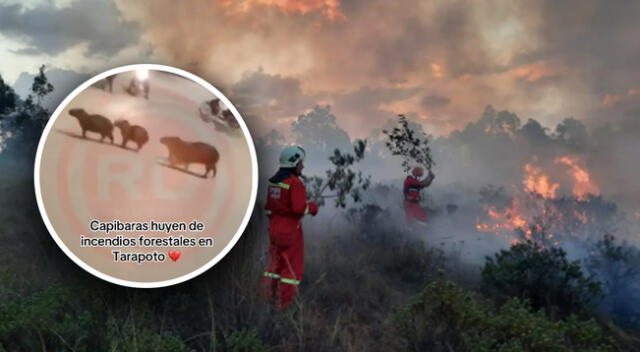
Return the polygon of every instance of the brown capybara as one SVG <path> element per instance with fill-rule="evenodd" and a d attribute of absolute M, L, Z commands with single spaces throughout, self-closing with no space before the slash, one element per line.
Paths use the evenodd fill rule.
<path fill-rule="evenodd" d="M 128 121 L 124 120 L 118 120 L 114 122 L 114 126 L 120 129 L 122 137 L 122 147 L 126 149 L 127 142 L 131 140 L 137 144 L 137 148 L 136 151 L 138 151 L 148 142 L 149 138 L 148 134 L 145 128 L 137 125 L 130 125 Z"/>
<path fill-rule="evenodd" d="M 77 118 L 79 122 L 80 126 L 82 130 L 82 137 L 86 139 L 86 133 L 87 131 L 99 133 L 101 137 L 100 141 L 104 140 L 105 137 L 108 137 L 112 143 L 114 142 L 113 137 L 113 125 L 109 119 L 101 115 L 93 114 L 88 114 L 84 109 L 80 108 L 69 109 L 69 114 Z"/>
<path fill-rule="evenodd" d="M 184 164 L 187 170 L 190 163 L 197 163 L 204 164 L 206 169 L 203 177 L 207 177 L 209 171 L 213 171 L 214 178 L 217 172 L 216 165 L 219 159 L 219 153 L 216 148 L 208 144 L 200 142 L 191 142 L 183 141 L 181 138 L 173 136 L 169 136 L 160 138 L 161 143 L 167 146 L 169 153 L 168 159 L 171 166 L 178 164 Z"/>

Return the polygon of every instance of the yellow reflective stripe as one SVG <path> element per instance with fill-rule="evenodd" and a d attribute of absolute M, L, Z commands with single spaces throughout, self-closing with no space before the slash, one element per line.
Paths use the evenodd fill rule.
<path fill-rule="evenodd" d="M 277 187 L 278 187 L 289 190 L 288 189 L 290 188 L 290 185 L 285 183 L 280 182 L 278 183 L 270 183 L 270 185 Z"/>
<path fill-rule="evenodd" d="M 304 215 L 307 215 L 309 212 L 309 205 L 307 205 L 305 210 Z"/>
<path fill-rule="evenodd" d="M 264 272 L 264 276 L 267 277 L 269 277 L 274 279 L 278 279 L 281 277 L 277 274 L 268 272 Z"/>
<path fill-rule="evenodd" d="M 280 281 L 283 283 L 289 284 L 296 285 L 296 286 L 300 284 L 300 281 L 298 280 L 285 278 L 281 278 Z"/>

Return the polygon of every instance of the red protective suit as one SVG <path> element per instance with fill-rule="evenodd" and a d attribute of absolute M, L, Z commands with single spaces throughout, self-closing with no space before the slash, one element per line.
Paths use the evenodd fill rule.
<path fill-rule="evenodd" d="M 414 221 L 427 222 L 427 215 L 425 210 L 420 205 L 421 196 L 420 193 L 421 189 L 425 187 L 418 179 L 410 175 L 405 178 L 403 190 L 405 199 L 404 204 L 406 222 L 411 225 Z"/>
<path fill-rule="evenodd" d="M 305 185 L 295 174 L 292 174 L 280 182 L 270 184 L 268 188 L 267 202 L 265 208 L 270 220 L 269 225 L 270 244 L 269 249 L 269 263 L 262 282 L 263 295 L 269 299 L 275 301 L 279 295 L 279 307 L 284 309 L 292 303 L 304 271 L 304 250 L 303 233 L 301 225 L 301 218 L 307 213 L 315 215 L 318 209 L 315 203 L 307 202 Z"/>

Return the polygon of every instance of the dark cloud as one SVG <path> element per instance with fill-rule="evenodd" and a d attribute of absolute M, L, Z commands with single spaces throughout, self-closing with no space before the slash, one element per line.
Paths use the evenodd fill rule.
<path fill-rule="evenodd" d="M 39 5 L 33 8 L 24 8 L 19 5 L 0 5 L 0 33 L 25 44 L 24 48 L 18 50 L 17 54 L 30 55 L 36 55 L 40 54 L 55 55 L 79 44 L 88 44 L 87 54 L 103 56 L 114 55 L 127 46 L 136 42 L 138 38 L 138 28 L 134 23 L 122 20 L 120 12 L 112 1 L 97 0 L 75 1 L 67 7 L 60 8 L 50 3 Z"/>
<path fill-rule="evenodd" d="M 451 103 L 451 99 L 447 97 L 438 95 L 427 95 L 422 98 L 421 103 L 423 107 L 428 108 L 440 108 L 448 105 Z"/>

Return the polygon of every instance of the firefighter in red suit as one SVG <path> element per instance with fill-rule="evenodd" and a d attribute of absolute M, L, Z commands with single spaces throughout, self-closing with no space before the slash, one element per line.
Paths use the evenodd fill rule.
<path fill-rule="evenodd" d="M 415 167 L 412 171 L 412 175 L 407 176 L 404 182 L 403 191 L 405 200 L 404 205 L 406 222 L 410 225 L 416 224 L 414 222 L 426 223 L 427 219 L 426 211 L 420 205 L 421 198 L 420 191 L 424 188 L 428 187 L 432 182 L 435 176 L 431 171 L 425 179 L 420 180 L 424 173 L 424 170 L 420 167 Z"/>
<path fill-rule="evenodd" d="M 295 296 L 304 271 L 304 246 L 301 222 L 302 217 L 307 214 L 316 215 L 318 211 L 317 205 L 313 202 L 307 202 L 305 186 L 299 177 L 304 166 L 303 161 L 306 152 L 299 146 L 289 146 L 284 149 L 280 156 L 280 169 L 269 181 L 267 200 L 265 208 L 269 220 L 269 234 L 270 242 L 268 267 L 264 274 L 262 286 L 263 295 L 283 309 L 289 307 Z"/>

